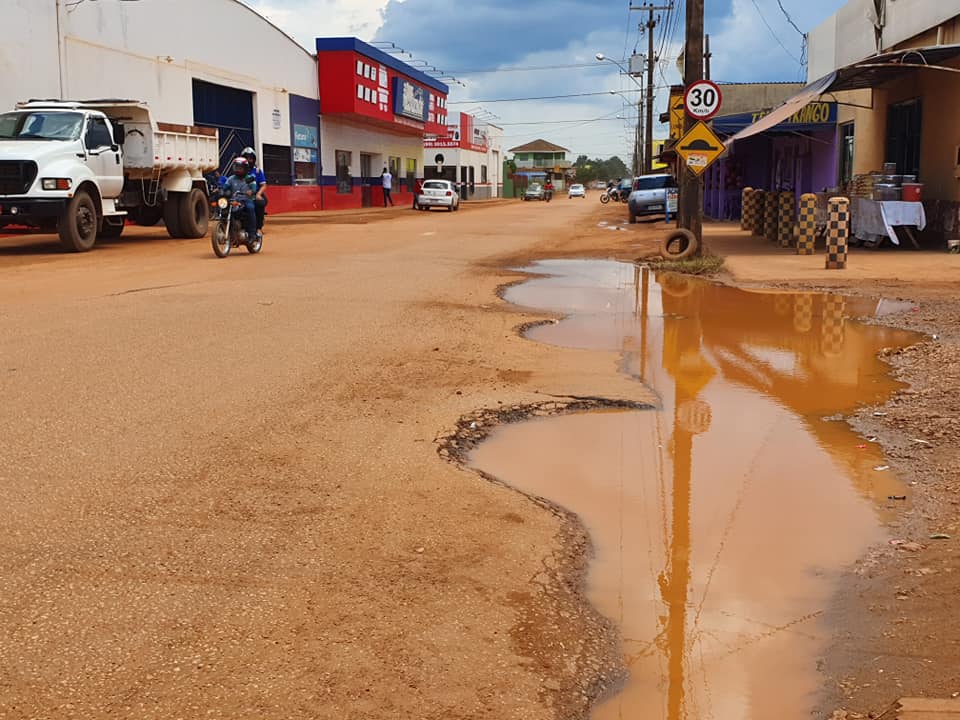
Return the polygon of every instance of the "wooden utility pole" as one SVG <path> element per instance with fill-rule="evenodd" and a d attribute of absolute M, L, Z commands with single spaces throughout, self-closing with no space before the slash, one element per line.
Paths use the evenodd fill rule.
<path fill-rule="evenodd" d="M 686 0 L 686 38 L 684 54 L 684 84 L 687 88 L 693 83 L 703 78 L 704 36 L 704 0 Z M 703 181 L 702 176 L 697 176 L 681 165 L 678 172 L 680 189 L 678 213 L 678 226 L 690 230 L 696 237 L 702 249 L 702 223 Z M 684 132 L 689 131 L 697 121 L 685 113 Z"/>
<path fill-rule="evenodd" d="M 655 55 L 654 46 L 654 30 L 658 23 L 654 15 L 655 11 L 663 11 L 672 9 L 672 4 L 667 6 L 655 6 L 651 4 L 645 4 L 641 6 L 631 6 L 631 10 L 648 11 L 648 19 L 645 25 L 648 37 L 648 51 L 646 59 L 647 67 L 647 78 L 645 118 L 644 159 L 644 173 L 652 172 L 653 156 L 653 117 L 654 95 L 654 67 L 659 58 Z"/>
<path fill-rule="evenodd" d="M 705 79 L 711 79 L 711 62 L 712 54 L 710 50 L 710 34 L 705 34 L 705 51 L 704 55 L 705 71 Z"/>

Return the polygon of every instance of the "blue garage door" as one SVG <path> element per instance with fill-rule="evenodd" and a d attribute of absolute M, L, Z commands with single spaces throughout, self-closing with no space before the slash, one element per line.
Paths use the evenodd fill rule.
<path fill-rule="evenodd" d="M 254 126 L 253 96 L 250 92 L 193 79 L 193 97 L 194 121 L 196 125 L 215 128 L 219 131 L 220 145 L 220 169 L 224 172 L 232 160 L 246 146 L 255 147 Z"/>

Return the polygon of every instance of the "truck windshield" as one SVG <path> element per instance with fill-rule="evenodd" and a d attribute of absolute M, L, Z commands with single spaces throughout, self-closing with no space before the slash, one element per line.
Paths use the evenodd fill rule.
<path fill-rule="evenodd" d="M 72 112 L 12 112 L 0 114 L 0 140 L 74 140 L 79 139 L 83 123 L 83 114 Z"/>

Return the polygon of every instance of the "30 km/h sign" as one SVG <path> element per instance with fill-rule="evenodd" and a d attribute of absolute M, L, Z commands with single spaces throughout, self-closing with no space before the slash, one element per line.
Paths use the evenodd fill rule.
<path fill-rule="evenodd" d="M 722 97 L 719 85 L 709 80 L 698 80 L 690 85 L 687 89 L 684 96 L 684 105 L 686 113 L 695 119 L 703 121 L 712 118 L 720 109 Z"/>

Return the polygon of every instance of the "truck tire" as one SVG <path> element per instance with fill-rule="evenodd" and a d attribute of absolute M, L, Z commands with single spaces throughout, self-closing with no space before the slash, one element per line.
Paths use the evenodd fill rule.
<path fill-rule="evenodd" d="M 72 252 L 85 252 L 90 250 L 96 243 L 98 218 L 95 204 L 89 193 L 84 190 L 79 190 L 68 204 L 65 212 L 58 223 L 58 232 L 61 243 L 66 250 Z"/>
<path fill-rule="evenodd" d="M 124 230 L 126 221 L 126 217 L 112 218 L 104 217 L 98 238 L 105 238 L 112 239 L 119 238 L 122 234 Z"/>
<path fill-rule="evenodd" d="M 207 236 L 210 214 L 206 195 L 200 190 L 195 188 L 181 198 L 179 228 L 183 236 L 189 238 L 199 238 Z"/>
<path fill-rule="evenodd" d="M 171 193 L 167 193 L 167 197 L 163 205 L 163 218 L 168 234 L 172 238 L 180 238 L 184 237 L 180 223 L 182 199 L 185 193 Z"/>
<path fill-rule="evenodd" d="M 668 260 L 682 260 L 690 258 L 696 255 L 699 250 L 699 241 L 693 233 L 685 229 L 678 229 L 673 231 L 665 237 L 661 244 L 661 255 Z"/>

